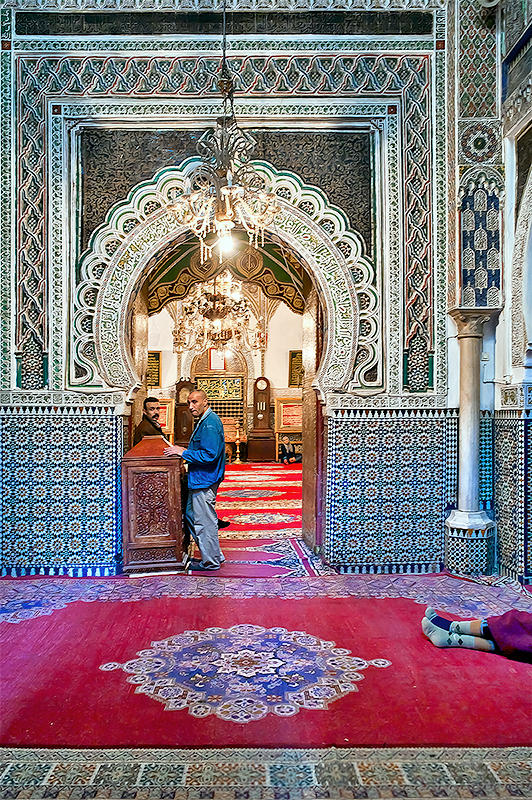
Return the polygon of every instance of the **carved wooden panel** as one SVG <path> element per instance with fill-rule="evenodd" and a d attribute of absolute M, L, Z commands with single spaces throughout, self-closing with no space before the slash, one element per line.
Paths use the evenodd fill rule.
<path fill-rule="evenodd" d="M 168 512 L 169 502 L 168 472 L 135 473 L 133 477 L 136 503 L 136 514 L 135 518 L 136 526 L 135 536 L 139 537 L 146 536 L 170 536 Z"/>
<path fill-rule="evenodd" d="M 132 564 L 138 562 L 142 563 L 149 562 L 154 562 L 162 559 L 169 560 L 175 558 L 175 551 L 171 548 L 150 548 L 146 549 L 136 549 L 132 551 L 130 561 Z"/>
<path fill-rule="evenodd" d="M 164 437 L 154 436 L 145 438 L 122 459 L 122 507 L 124 570 L 128 571 L 140 562 L 147 568 L 152 569 L 184 566 L 181 490 L 180 459 L 166 458 L 159 453 L 165 448 Z"/>

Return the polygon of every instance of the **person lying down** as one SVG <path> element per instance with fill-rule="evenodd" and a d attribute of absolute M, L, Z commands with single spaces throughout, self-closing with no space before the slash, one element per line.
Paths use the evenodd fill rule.
<path fill-rule="evenodd" d="M 438 648 L 458 647 L 496 653 L 517 660 L 532 663 L 532 614 L 524 611 L 512 610 L 498 616 L 493 616 L 486 619 L 476 619 L 468 621 L 450 620 L 439 615 L 432 607 L 428 607 L 422 620 L 422 632 Z"/>

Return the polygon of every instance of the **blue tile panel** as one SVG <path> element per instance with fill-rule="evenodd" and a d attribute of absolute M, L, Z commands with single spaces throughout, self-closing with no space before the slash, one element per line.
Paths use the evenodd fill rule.
<path fill-rule="evenodd" d="M 493 508 L 493 495 L 494 491 L 493 482 L 493 416 L 491 412 L 482 411 L 480 421 L 479 458 L 479 503 L 480 509 L 491 511 Z"/>
<path fill-rule="evenodd" d="M 390 412 L 378 414 L 351 414 L 348 418 L 328 420 L 328 436 L 327 521 L 326 525 L 325 556 L 331 564 L 357 572 L 418 572 L 437 571 L 442 567 L 444 548 L 444 523 L 449 507 L 449 484 L 446 474 L 456 455 L 456 425 L 451 412 Z"/>
<path fill-rule="evenodd" d="M 30 574 L 41 572 L 47 574 L 98 575 L 115 574 L 121 551 L 119 516 L 120 511 L 118 466 L 120 461 L 122 420 L 106 410 L 38 409 L 22 411 L 4 408 L 0 412 L 0 445 L 2 460 L 2 476 L 1 525 L 2 543 L 1 566 L 3 574 Z"/>
<path fill-rule="evenodd" d="M 532 420 L 524 414 L 508 412 L 496 412 L 495 417 L 494 455 L 495 477 L 495 518 L 497 525 L 500 572 L 529 583 L 532 578 L 531 518 L 532 506 L 532 435 L 531 428 Z"/>
<path fill-rule="evenodd" d="M 463 196 L 461 210 L 461 251 L 462 303 L 467 306 L 484 307 L 497 307 L 500 302 L 501 277 L 500 218 L 499 196 L 483 188 L 476 188 L 473 192 Z"/>

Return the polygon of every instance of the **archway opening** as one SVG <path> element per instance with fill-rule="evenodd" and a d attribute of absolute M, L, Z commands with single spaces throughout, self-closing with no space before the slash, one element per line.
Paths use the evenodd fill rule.
<path fill-rule="evenodd" d="M 192 238 L 170 242 L 150 259 L 132 295 L 127 318 L 131 359 L 142 384 L 133 399 L 130 437 L 141 418 L 144 397 L 153 396 L 160 400 L 167 438 L 185 446 L 192 430 L 192 419 L 187 419 L 186 398 L 192 386 L 206 389 L 211 406 L 225 422 L 227 463 L 279 464 L 283 454 L 281 444 L 289 443 L 302 460 L 302 469 L 291 482 L 298 480 L 302 506 L 291 513 L 299 519 L 297 534 L 313 550 L 321 544 L 321 512 L 323 445 L 323 421 L 319 399 L 313 386 L 323 350 L 323 311 L 308 265 L 274 234 L 267 234 L 260 248 L 251 248 L 243 231 L 236 236 L 236 249 L 221 260 L 216 256 L 201 264 L 197 241 Z M 240 312 L 225 329 L 227 338 L 218 346 L 209 337 L 210 324 L 198 310 L 199 299 L 214 289 L 223 293 L 238 292 Z M 271 438 L 266 450 L 253 450 L 255 386 L 258 378 L 267 378 L 270 388 L 270 406 L 267 412 Z"/>

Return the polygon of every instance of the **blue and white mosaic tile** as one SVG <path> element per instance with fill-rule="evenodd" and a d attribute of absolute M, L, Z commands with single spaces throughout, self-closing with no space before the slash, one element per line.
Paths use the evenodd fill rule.
<path fill-rule="evenodd" d="M 532 497 L 532 475 L 531 420 L 499 411 L 495 416 L 495 503 L 500 569 L 504 574 L 529 582 L 532 578 L 532 560 L 530 528 Z"/>
<path fill-rule="evenodd" d="M 357 572 L 433 572 L 442 569 L 444 522 L 448 506 L 448 487 L 446 476 L 447 449 L 454 439 L 446 431 L 446 414 L 406 414 L 389 412 L 372 418 L 368 415 L 346 420 L 330 420 L 328 430 L 329 451 L 327 489 L 328 498 L 325 549 L 325 558 L 338 567 Z"/>
<path fill-rule="evenodd" d="M 65 409 L 35 409 L 25 413 L 5 408 L 0 415 L 0 444 L 2 460 L 2 574 L 35 574 L 106 575 L 115 573 L 121 550 L 119 516 L 119 478 L 117 472 L 120 454 L 121 420 L 109 412 Z"/>

